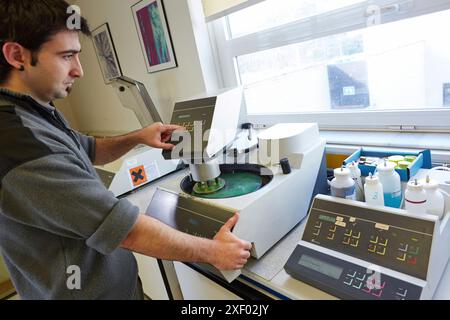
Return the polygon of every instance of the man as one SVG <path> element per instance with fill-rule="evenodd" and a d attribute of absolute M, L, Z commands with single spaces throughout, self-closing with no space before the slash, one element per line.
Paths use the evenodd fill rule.
<path fill-rule="evenodd" d="M 209 263 L 220 269 L 237 269 L 243 267 L 250 255 L 251 244 L 235 237 L 230 231 L 238 219 L 237 214 L 223 226 L 213 240 L 194 237 L 173 229 L 158 221 L 142 214 L 125 199 L 116 199 L 101 183 L 92 164 L 104 164 L 118 158 L 140 143 L 159 148 L 170 149 L 174 146 L 166 143 L 177 126 L 156 124 L 121 137 L 105 139 L 93 139 L 70 129 L 67 123 L 53 105 L 52 100 L 67 97 L 76 79 L 84 75 L 79 59 L 80 49 L 79 32 L 90 35 L 86 19 L 81 19 L 80 30 L 69 30 L 66 23 L 68 4 L 61 0 L 0 0 L 0 239 L 0 247 L 19 295 L 24 299 L 141 299 L 143 295 L 133 251 L 162 259 Z M 72 267 L 79 268 L 81 276 L 80 288 L 72 288 L 66 284 Z"/>

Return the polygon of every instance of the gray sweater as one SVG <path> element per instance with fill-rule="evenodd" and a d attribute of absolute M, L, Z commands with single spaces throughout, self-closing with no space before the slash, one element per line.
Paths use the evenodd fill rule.
<path fill-rule="evenodd" d="M 124 199 L 118 200 L 102 184 L 91 162 L 95 153 L 95 139 L 71 130 L 61 114 L 52 106 L 42 106 L 30 97 L 13 93 L 0 88 L 0 248 L 14 284 L 22 299 L 134 299 L 142 297 L 142 288 L 138 279 L 136 261 L 132 253 L 119 247 L 136 222 L 139 209 Z"/>

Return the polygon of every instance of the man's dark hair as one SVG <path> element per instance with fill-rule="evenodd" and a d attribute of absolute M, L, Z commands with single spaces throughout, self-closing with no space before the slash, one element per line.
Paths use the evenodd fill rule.
<path fill-rule="evenodd" d="M 69 19 L 75 12 L 67 13 L 69 5 L 65 0 L 0 0 L 0 84 L 4 83 L 8 77 L 12 67 L 6 60 L 2 52 L 3 45 L 7 42 L 16 42 L 32 52 L 32 65 L 36 65 L 37 61 L 37 55 L 42 45 L 48 41 L 56 34 L 62 31 L 69 30 L 67 23 Z M 89 36 L 91 35 L 89 27 L 86 19 L 80 16 L 80 21 L 79 30 L 75 29 L 72 31 L 77 31 Z"/>

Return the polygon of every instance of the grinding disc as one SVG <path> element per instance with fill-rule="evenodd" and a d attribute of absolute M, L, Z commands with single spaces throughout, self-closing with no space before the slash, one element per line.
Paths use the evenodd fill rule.
<path fill-rule="evenodd" d="M 219 178 L 225 181 L 225 186 L 221 189 L 217 191 L 212 193 L 208 193 L 200 194 L 194 191 L 193 190 L 193 195 L 203 198 L 218 199 L 222 199 L 241 196 L 254 192 L 258 190 L 262 187 L 263 182 L 261 177 L 257 174 L 250 172 L 237 172 L 233 173 L 224 173 Z"/>

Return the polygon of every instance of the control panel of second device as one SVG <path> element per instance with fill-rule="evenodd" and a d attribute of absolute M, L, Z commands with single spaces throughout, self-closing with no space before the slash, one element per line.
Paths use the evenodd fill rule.
<path fill-rule="evenodd" d="M 337 297 L 345 299 L 363 299 L 376 300 L 393 299 L 400 300 L 419 299 L 420 297 L 422 288 L 413 284 L 389 276 L 338 258 L 329 256 L 317 251 L 298 245 L 286 266 L 287 272 L 297 279 L 310 284 Z"/>
<path fill-rule="evenodd" d="M 373 212 L 369 209 L 360 210 L 356 207 L 350 209 L 360 212 L 348 212 L 349 208 L 340 208 L 338 203 L 332 212 L 329 208 L 321 208 L 320 205 L 312 209 L 302 240 L 312 243 L 388 268 L 422 279 L 426 281 L 434 227 L 434 222 L 410 218 L 406 219 L 383 211 L 382 220 L 379 212 Z"/>

